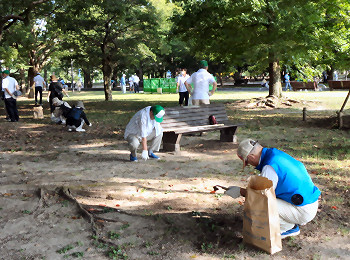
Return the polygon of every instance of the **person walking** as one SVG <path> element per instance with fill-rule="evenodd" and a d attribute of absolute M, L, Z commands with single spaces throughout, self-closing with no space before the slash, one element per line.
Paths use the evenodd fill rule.
<path fill-rule="evenodd" d="M 39 72 L 35 73 L 38 74 L 34 77 L 35 87 L 35 105 L 39 104 L 38 103 L 38 94 L 40 94 L 40 99 L 39 103 L 41 107 L 42 105 L 42 94 L 43 88 L 46 88 L 46 84 L 44 79 L 40 74 Z"/>
<path fill-rule="evenodd" d="M 312 220 L 316 215 L 318 208 L 318 202 L 321 192 L 314 184 L 305 167 L 302 163 L 284 152 L 275 148 L 265 148 L 256 141 L 249 139 L 245 139 L 239 145 L 237 151 L 237 155 L 243 162 L 243 167 L 250 164 L 260 171 L 262 176 L 272 181 L 276 196 L 280 222 L 280 227 L 281 237 L 295 236 L 300 233 L 299 225 L 304 225 Z M 234 193 L 238 195 L 246 196 L 247 190 L 236 186 L 231 186 L 231 194 Z"/>
<path fill-rule="evenodd" d="M 285 91 L 289 90 L 292 91 L 292 87 L 290 83 L 290 77 L 288 72 L 286 73 L 284 79 L 285 77 Z"/>
<path fill-rule="evenodd" d="M 134 91 L 135 93 L 139 93 L 139 82 L 140 80 L 136 73 L 133 75 L 133 79 Z"/>
<path fill-rule="evenodd" d="M 134 162 L 138 162 L 137 155 L 137 150 L 141 142 L 142 145 L 142 159 L 146 160 L 150 158 L 153 159 L 161 159 L 156 155 L 152 152 L 159 151 L 160 146 L 162 140 L 163 132 L 162 128 L 160 124 L 163 120 L 163 117 L 165 114 L 164 108 L 159 105 L 154 106 L 148 106 L 138 111 L 131 119 L 127 125 L 125 131 L 124 138 L 128 143 L 130 152 L 130 161 Z M 151 142 L 150 146 L 147 145 L 147 141 Z"/>
<path fill-rule="evenodd" d="M 199 64 L 200 68 L 197 72 L 193 73 L 185 82 L 185 87 L 186 85 L 187 90 L 192 97 L 192 104 L 195 105 L 210 104 L 209 97 L 213 95 L 214 94 L 217 87 L 217 82 L 216 82 L 214 77 L 208 72 L 208 62 L 204 60 L 202 60 Z M 209 85 L 213 83 L 213 89 L 209 93 Z M 193 90 L 191 85 L 191 84 L 193 84 Z"/>
<path fill-rule="evenodd" d="M 9 118 L 6 120 L 11 122 L 15 122 L 19 121 L 19 117 L 16 100 L 17 98 L 15 94 L 15 92 L 20 89 L 19 88 L 18 82 L 14 78 L 9 76 L 11 71 L 7 70 L 3 70 L 5 71 L 2 71 L 2 78 L 3 76 L 2 83 L 2 89 L 4 92 L 4 100 L 7 113 Z"/>
<path fill-rule="evenodd" d="M 182 106 L 183 106 L 183 102 L 185 101 L 185 106 L 188 106 L 189 94 L 185 85 L 186 80 L 191 76 L 187 75 L 187 69 L 183 69 L 180 74 L 177 78 L 177 90 L 179 94 L 179 105 Z"/>

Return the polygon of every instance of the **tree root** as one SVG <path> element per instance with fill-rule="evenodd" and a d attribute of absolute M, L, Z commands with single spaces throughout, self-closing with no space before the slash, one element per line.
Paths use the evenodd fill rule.
<path fill-rule="evenodd" d="M 62 187 L 60 190 L 60 194 L 65 197 L 69 200 L 75 203 L 83 217 L 88 220 L 91 225 L 93 234 L 96 236 L 99 234 L 95 219 L 95 217 L 81 205 L 70 192 L 69 188 L 65 187 Z"/>

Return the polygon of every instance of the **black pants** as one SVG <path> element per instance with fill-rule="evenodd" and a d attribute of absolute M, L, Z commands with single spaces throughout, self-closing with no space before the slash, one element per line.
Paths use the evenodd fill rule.
<path fill-rule="evenodd" d="M 72 126 L 79 127 L 81 125 L 82 121 L 82 119 L 77 120 L 77 119 L 72 118 L 68 117 L 66 120 L 66 125 L 68 126 Z"/>
<path fill-rule="evenodd" d="M 5 104 L 7 112 L 9 116 L 9 119 L 13 122 L 15 122 L 19 120 L 19 117 L 17 108 L 16 99 L 12 98 L 6 98 L 5 100 Z"/>
<path fill-rule="evenodd" d="M 139 84 L 135 82 L 133 83 L 134 85 L 134 91 L 135 93 L 139 93 Z"/>
<path fill-rule="evenodd" d="M 184 100 L 185 100 L 185 106 L 188 106 L 189 94 L 189 92 L 187 91 L 185 92 L 179 92 L 179 104 L 182 105 Z"/>
<path fill-rule="evenodd" d="M 37 104 L 37 96 L 39 92 L 40 94 L 40 103 L 38 104 L 42 104 L 42 87 L 38 87 L 40 86 L 36 87 L 35 88 L 35 104 Z"/>

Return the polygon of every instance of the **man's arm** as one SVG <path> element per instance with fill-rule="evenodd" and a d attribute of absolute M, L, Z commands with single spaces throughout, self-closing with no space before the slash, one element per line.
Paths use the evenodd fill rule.
<path fill-rule="evenodd" d="M 192 93 L 192 86 L 186 82 L 184 83 L 185 85 L 187 90 L 191 95 Z"/>
<path fill-rule="evenodd" d="M 148 150 L 147 147 L 147 138 L 146 137 L 142 137 L 142 142 L 141 140 L 142 145 L 142 149 L 144 150 Z"/>
<path fill-rule="evenodd" d="M 4 88 L 7 93 L 12 97 L 13 97 L 13 95 L 9 90 L 8 88 Z"/>
<path fill-rule="evenodd" d="M 215 82 L 217 81 L 213 82 L 213 88 L 211 92 L 211 95 L 213 95 L 217 88 L 217 82 Z"/>

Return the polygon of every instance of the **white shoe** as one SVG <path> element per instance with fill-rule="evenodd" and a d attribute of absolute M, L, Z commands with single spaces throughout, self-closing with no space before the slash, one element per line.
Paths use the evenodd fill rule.
<path fill-rule="evenodd" d="M 77 128 L 76 131 L 79 132 L 85 132 L 86 130 L 81 128 Z"/>
<path fill-rule="evenodd" d="M 67 129 L 69 130 L 67 131 L 72 132 L 72 129 L 70 128 Z"/>

